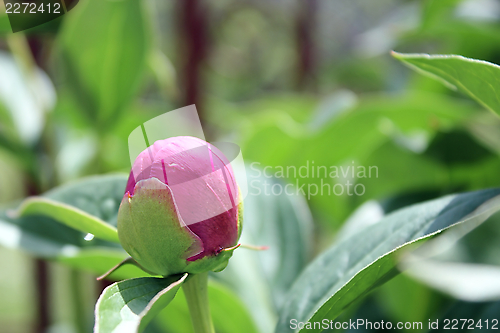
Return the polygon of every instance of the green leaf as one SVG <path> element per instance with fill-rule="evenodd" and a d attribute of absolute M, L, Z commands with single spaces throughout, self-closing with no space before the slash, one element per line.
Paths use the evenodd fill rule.
<path fill-rule="evenodd" d="M 75 207 L 112 225 L 116 226 L 116 222 L 119 206 L 124 195 L 127 179 L 127 175 L 123 174 L 116 174 L 112 175 L 107 175 L 93 176 L 82 178 L 77 181 L 71 182 L 63 185 L 43 194 L 43 197 Z"/>
<path fill-rule="evenodd" d="M 350 158 L 361 158 L 392 136 L 398 131 L 405 134 L 418 130 L 431 134 L 438 129 L 447 129 L 463 121 L 472 115 L 475 109 L 449 98 L 444 98 L 434 94 L 411 94 L 391 96 L 385 95 L 367 96 L 357 105 L 333 118 L 317 132 L 310 132 L 307 124 L 287 120 L 285 105 L 280 108 L 273 109 L 261 107 L 261 113 L 256 114 L 249 119 L 253 124 L 252 131 L 248 131 L 242 146 L 246 159 L 260 162 L 265 165 L 289 165 L 284 162 L 292 162 L 298 166 L 303 165 L 307 159 L 316 161 L 316 165 L 329 165 L 341 163 Z M 329 149 L 332 142 L 336 143 L 343 142 L 336 145 L 334 150 Z M 303 154 L 297 154 L 298 149 Z"/>
<path fill-rule="evenodd" d="M 373 298 L 376 302 L 377 307 L 381 312 L 390 316 L 393 321 L 411 322 L 416 321 L 426 321 L 434 316 L 433 314 L 442 312 L 443 300 L 443 296 L 437 293 L 426 286 L 415 281 L 404 274 L 400 274 L 376 290 L 373 294 Z M 350 309 L 340 316 L 345 318 L 345 313 L 349 313 Z M 340 320 L 339 316 L 336 320 Z M 365 299 L 361 301 L 364 303 Z M 367 298 L 371 298 L 369 295 Z"/>
<path fill-rule="evenodd" d="M 445 84 L 450 87 L 461 91 L 468 95 L 486 108 L 500 116 L 500 66 L 489 62 L 454 55 L 405 54 L 392 52 L 393 56 L 412 68 L 427 75 L 442 81 Z"/>
<path fill-rule="evenodd" d="M 119 244 L 105 241 L 95 238 L 91 240 L 84 240 L 85 234 L 58 222 L 51 217 L 42 215 L 15 217 L 15 207 L 9 207 L 0 210 L 0 245 L 9 248 L 22 250 L 36 257 L 59 261 L 77 269 L 82 269 L 100 275 L 104 273 L 128 256 Z M 108 223 L 112 226 L 116 226 L 116 219 L 118 208 L 124 192 L 127 179 L 126 175 L 106 175 L 89 177 L 62 186 L 45 193 L 43 197 L 59 203 L 69 205 Z M 111 279 L 121 279 L 149 275 L 132 265 L 127 265 L 111 275 Z"/>
<path fill-rule="evenodd" d="M 105 176 L 96 176 L 84 178 L 76 182 L 70 183 L 54 189 L 46 193 L 41 197 L 30 198 L 26 200 L 19 209 L 19 213 L 23 216 L 38 214 L 50 217 L 75 229 L 86 233 L 90 233 L 99 238 L 109 241 L 119 243 L 117 232 L 115 227 L 118 208 L 123 195 L 127 179 L 125 175 L 107 175 Z"/>
<path fill-rule="evenodd" d="M 389 141 L 378 148 L 363 161 L 363 165 L 368 166 L 377 166 L 379 173 L 378 177 L 364 178 L 357 179 L 357 183 L 362 184 L 366 190 L 363 196 L 355 197 L 356 201 L 361 202 L 374 198 L 382 198 L 391 196 L 397 193 L 407 193 L 412 191 L 433 190 L 441 190 L 450 186 L 450 179 L 446 168 L 441 164 L 433 160 L 424 154 L 417 154 L 394 143 Z M 408 168 L 412 168 L 412 176 L 408 178 Z"/>
<path fill-rule="evenodd" d="M 7 14 L 2 13 L 1 15 L 0 13 L 0 35 L 2 35 L 11 34 L 12 32 L 12 28 L 11 28 L 9 19 Z"/>
<path fill-rule="evenodd" d="M 105 289 L 96 304 L 95 315 L 95 325 L 94 332 L 99 333 L 117 332 L 126 333 L 131 333 L 142 332 L 150 321 L 165 307 L 171 302 L 180 287 L 189 274 L 185 273 L 182 277 L 176 276 L 165 278 L 139 278 L 126 280 L 115 283 Z"/>
<path fill-rule="evenodd" d="M 71 12 L 67 14 L 60 35 L 60 44 L 63 61 L 68 77 L 68 85 L 84 107 L 90 119 L 103 126 L 111 124 L 135 95 L 145 68 L 150 41 L 150 29 L 145 9 L 145 2 L 138 0 L 124 0 L 120 1 L 104 0 L 90 0 L 79 3 Z"/>
<path fill-rule="evenodd" d="M 269 250 L 261 251 L 254 251 L 242 248 L 235 251 L 227 268 L 223 271 L 212 276 L 222 281 L 233 289 L 248 307 L 261 332 L 270 332 L 277 321 L 277 311 L 283 304 L 285 297 L 293 282 L 300 273 L 310 259 L 312 244 L 312 221 L 311 214 L 304 198 L 297 194 L 288 195 L 283 192 L 278 195 L 272 194 L 269 189 L 275 185 L 281 187 L 286 185 L 273 178 L 268 178 L 263 176 L 255 177 L 255 170 L 247 171 L 251 178 L 248 196 L 245 198 L 243 232 L 240 243 L 261 246 L 268 246 Z"/>
<path fill-rule="evenodd" d="M 265 166 L 274 166 L 267 174 L 274 174 L 278 166 L 294 167 L 297 171 L 302 166 L 308 165 L 325 166 L 328 170 L 332 166 L 341 166 L 354 161 L 361 162 L 366 167 L 370 166 L 364 163 L 374 152 L 387 142 L 402 136 L 417 133 L 421 134 L 426 138 L 430 138 L 439 130 L 445 131 L 464 122 L 477 112 L 475 108 L 451 98 L 444 98 L 436 94 L 412 93 L 400 95 L 383 95 L 367 96 L 354 107 L 338 114 L 316 131 L 310 131 L 308 124 L 295 122 L 285 115 L 287 104 L 275 109 L 260 107 L 261 113 L 249 116 L 245 123 L 251 122 L 253 126 L 242 129 L 242 150 L 246 159 L 260 163 L 261 168 Z M 343 221 L 355 206 L 347 196 L 319 195 L 311 197 L 311 203 L 334 222 Z M 306 189 L 309 184 L 321 185 L 319 177 L 296 177 L 291 171 L 288 178 L 285 171 L 285 176 L 291 183 L 301 185 L 306 184 Z M 408 182 L 407 177 L 400 184 L 399 177 L 393 181 L 389 178 L 395 191 L 422 187 L 416 183 Z M 437 170 L 424 179 L 425 183 L 433 182 L 443 170 Z M 380 178 L 372 180 L 380 187 Z M 330 182 L 332 178 L 326 178 L 324 182 Z M 425 163 L 428 170 L 430 163 Z M 427 176 L 423 173 L 422 178 Z"/>
<path fill-rule="evenodd" d="M 215 328 L 217 332 L 226 333 L 238 332 L 241 333 L 256 333 L 257 331 L 256 326 L 249 313 L 248 310 L 236 294 L 235 294 L 230 290 L 217 283 L 209 282 L 209 287 L 208 291 L 209 297 L 210 309 Z"/>
<path fill-rule="evenodd" d="M 466 140 L 460 140 L 460 136 L 455 135 L 455 131 L 437 134 L 424 153 L 418 153 L 406 149 L 396 142 L 387 142 L 371 153 L 361 164 L 365 166 L 378 166 L 378 177 L 357 178 L 356 183 L 364 185 L 366 191 L 362 196 L 354 197 L 352 201 L 360 204 L 367 200 L 393 197 L 394 195 L 434 191 L 435 195 L 429 198 L 435 197 L 441 193 L 445 193 L 454 189 L 471 190 L 500 186 L 500 174 L 494 171 L 500 167 L 500 161 L 496 155 L 487 151 L 481 146 L 476 143 L 468 145 Z M 408 170 L 412 170 L 412 176 L 408 178 Z M 444 136 L 447 140 L 439 140 Z"/>
<path fill-rule="evenodd" d="M 90 233 L 98 238 L 109 241 L 119 243 L 117 229 L 103 221 L 83 211 L 72 206 L 54 201 L 49 199 L 39 198 L 29 198 L 23 202 L 18 212 L 20 216 L 35 215 L 44 215 L 50 217 L 75 229 L 86 233 Z"/>
<path fill-rule="evenodd" d="M 298 332 L 300 329 L 290 329 L 290 320 L 295 319 L 299 322 L 321 322 L 324 318 L 332 320 L 351 304 L 364 296 L 374 288 L 392 278 L 398 273 L 395 268 L 397 257 L 403 249 L 410 245 L 429 238 L 461 222 L 479 223 L 488 218 L 491 214 L 500 209 L 499 200 L 489 200 L 500 195 L 500 189 L 492 189 L 449 196 L 404 208 L 387 216 L 379 222 L 335 244 L 312 262 L 305 270 L 293 285 L 281 313 L 276 332 Z M 319 332 L 323 329 L 316 327 L 310 332 Z"/>
<path fill-rule="evenodd" d="M 0 245 L 7 248 L 22 250 L 35 257 L 58 261 L 71 267 L 100 275 L 104 273 L 128 256 L 126 252 L 117 244 L 96 240 L 86 241 L 83 234 L 46 216 L 30 216 L 15 218 L 10 217 L 10 211 L 0 211 Z M 149 275 L 133 265 L 127 265 L 112 274 L 110 279 L 122 279 Z"/>
<path fill-rule="evenodd" d="M 446 22 L 446 14 L 450 14 L 456 7 L 460 0 L 429 0 L 422 4 L 423 8 L 423 15 L 422 26 L 426 27 L 432 24 Z"/>
<path fill-rule="evenodd" d="M 500 258 L 498 258 L 500 229 L 500 215 L 496 214 L 478 227 L 470 223 L 457 227 L 438 238 L 432 240 L 413 253 L 405 255 L 399 263 L 401 270 L 416 280 L 456 299 L 472 302 L 485 302 L 500 299 Z M 496 204 L 491 199 L 490 204 Z"/>
<path fill-rule="evenodd" d="M 312 250 L 312 240 L 313 220 L 305 199 L 297 193 L 290 195 L 283 191 L 277 196 L 268 190 L 277 184 L 280 188 L 286 185 L 278 180 L 262 176 L 258 178 L 252 178 L 253 187 L 245 201 L 244 214 L 244 226 L 245 234 L 240 241 L 245 244 L 269 246 L 268 250 L 255 252 L 243 249 L 239 251 L 254 255 L 260 262 L 265 275 L 269 280 L 275 305 L 279 308 L 282 304 L 287 293 L 296 278 L 311 258 Z M 256 187 L 263 191 L 257 196 Z"/>
<path fill-rule="evenodd" d="M 410 262 L 405 264 L 410 268 L 405 272 L 415 279 L 435 289 L 452 296 L 453 298 L 472 302 L 482 302 L 500 299 L 500 267 L 491 265 L 464 263 L 449 262 L 429 259 L 425 260 L 421 260 L 417 259 L 416 262 Z"/>
<path fill-rule="evenodd" d="M 44 258 L 53 258 L 62 253 L 64 249 L 68 252 L 80 247 L 83 242 L 83 237 L 81 233 L 57 222 L 50 218 L 44 216 L 13 218 L 10 210 L 0 211 L 0 244 L 5 247 L 15 249 L 22 249 L 33 255 Z"/>

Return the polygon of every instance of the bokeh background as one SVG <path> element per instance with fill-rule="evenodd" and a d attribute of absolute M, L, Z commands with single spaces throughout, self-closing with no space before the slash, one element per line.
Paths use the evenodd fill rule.
<path fill-rule="evenodd" d="M 500 64 L 500 2 L 493 0 L 428 0 L 424 1 L 378 0 L 234 0 L 122 1 L 80 0 L 77 6 L 61 18 L 20 33 L 11 34 L 8 19 L 0 1 L 0 204 L 12 203 L 88 175 L 130 171 L 127 137 L 134 128 L 160 114 L 187 105 L 196 104 L 208 141 L 231 141 L 240 145 L 246 163 L 259 162 L 261 166 L 303 166 L 309 161 L 324 166 L 359 165 L 379 167 L 378 178 L 358 179 L 367 189 L 363 196 L 312 196 L 302 213 L 312 216 L 311 250 L 304 263 L 332 243 L 338 235 L 377 221 L 382 215 L 403 206 L 449 193 L 500 186 L 500 120 L 471 100 L 432 79 L 413 72 L 391 57 L 390 51 L 463 55 Z M 94 282 L 94 275 L 30 257 L 20 250 L 1 247 L 0 252 L 0 332 L 80 332 L 92 318 L 93 304 L 105 284 Z M 424 321 L 442 316 L 456 308 L 471 314 L 489 304 L 463 302 L 401 274 L 345 313 L 346 318 L 360 316 L 397 321 Z M 462 240 L 452 259 L 468 262 L 500 264 L 497 254 L 500 230 L 494 218 Z M 150 329 L 160 332 L 184 332 L 159 318 Z M 313 184 L 319 179 L 276 179 L 281 183 Z M 344 226 L 354 219 L 358 221 L 350 230 Z"/>

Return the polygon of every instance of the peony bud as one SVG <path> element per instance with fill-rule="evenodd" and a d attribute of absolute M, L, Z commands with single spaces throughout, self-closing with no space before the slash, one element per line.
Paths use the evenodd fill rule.
<path fill-rule="evenodd" d="M 133 165 L 118 215 L 118 233 L 121 244 L 134 260 L 146 270 L 152 273 L 164 276 L 185 272 L 192 273 L 221 270 L 225 268 L 241 233 L 242 211 L 240 196 L 233 172 L 229 162 L 218 148 L 198 138 L 183 136 L 157 141 L 138 156 Z"/>

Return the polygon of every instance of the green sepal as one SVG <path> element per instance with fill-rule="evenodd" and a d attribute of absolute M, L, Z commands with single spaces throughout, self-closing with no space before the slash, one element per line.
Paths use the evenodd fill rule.
<path fill-rule="evenodd" d="M 138 263 L 146 269 L 159 275 L 166 276 L 185 272 L 188 264 L 186 259 L 201 252 L 203 248 L 200 238 L 184 225 L 177 215 L 171 189 L 155 177 L 137 182 L 133 197 L 126 194 L 121 203 L 118 215 L 118 236 L 123 247 Z"/>
<path fill-rule="evenodd" d="M 185 271 L 192 274 L 197 274 L 209 271 L 213 271 L 218 272 L 223 270 L 228 264 L 228 262 L 232 255 L 233 251 L 224 251 L 216 255 L 211 256 L 207 256 L 192 262 L 190 262 Z"/>

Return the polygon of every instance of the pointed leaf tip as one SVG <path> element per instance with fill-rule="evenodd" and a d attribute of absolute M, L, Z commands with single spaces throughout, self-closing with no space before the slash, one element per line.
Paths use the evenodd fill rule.
<path fill-rule="evenodd" d="M 116 228 L 97 217 L 75 207 L 64 203 L 49 199 L 40 197 L 33 197 L 31 198 L 25 199 L 15 214 L 20 217 L 31 215 L 41 215 L 50 217 L 59 222 L 79 231 L 92 234 L 98 238 L 112 242 L 119 243 L 118 233 Z"/>

